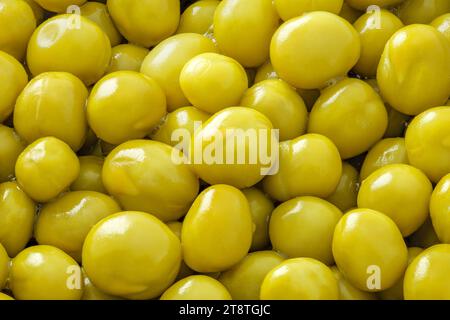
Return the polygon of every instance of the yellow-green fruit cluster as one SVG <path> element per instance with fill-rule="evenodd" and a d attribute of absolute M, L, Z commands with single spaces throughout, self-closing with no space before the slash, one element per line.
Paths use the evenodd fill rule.
<path fill-rule="evenodd" d="M 393 300 L 450 299 L 450 0 L 0 0 L 0 300 L 232 300 Z"/>

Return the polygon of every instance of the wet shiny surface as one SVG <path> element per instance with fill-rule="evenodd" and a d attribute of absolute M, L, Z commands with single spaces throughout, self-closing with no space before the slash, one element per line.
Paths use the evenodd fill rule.
<path fill-rule="evenodd" d="M 329 300 L 339 300 L 339 294 L 338 285 L 331 270 L 324 264 L 316 260 L 308 258 L 298 258 L 287 260 L 283 262 L 269 272 L 262 283 L 260 296 L 261 300 L 316 300 L 320 299 Z"/>
<path fill-rule="evenodd" d="M 109 143 L 116 145 L 132 139 L 139 139 L 144 137 L 158 124 L 160 120 L 166 113 L 166 98 L 163 91 L 156 81 L 151 78 L 134 71 L 119 71 L 110 74 L 102 78 L 93 88 L 88 101 L 87 108 L 87 118 L 90 126 L 96 135 L 103 140 Z"/>
<path fill-rule="evenodd" d="M 51 246 L 32 246 L 22 251 L 13 260 L 10 275 L 10 287 L 16 299 L 23 300 L 79 300 L 82 295 L 82 284 L 77 289 L 75 281 L 72 288 L 67 285 L 68 273 L 72 275 L 81 274 L 81 269 L 75 261 L 68 255 L 59 249 Z"/>
<path fill-rule="evenodd" d="M 9 256 L 13 257 L 17 255 L 20 251 L 24 249 L 26 245 L 32 237 L 33 227 L 35 220 L 36 207 L 34 202 L 19 188 L 16 182 L 6 182 L 1 184 L 0 185 L 0 241 L 7 251 Z"/>
<path fill-rule="evenodd" d="M 214 17 L 214 36 L 217 42 L 218 47 L 223 54 L 235 59 L 245 67 L 256 67 L 264 63 L 269 57 L 269 50 L 271 38 L 279 23 L 279 18 L 273 5 L 271 0 L 248 0 L 244 1 L 234 0 L 223 0 L 216 9 Z"/>
<path fill-rule="evenodd" d="M 22 189 L 33 199 L 40 202 L 46 202 L 52 199 L 69 187 L 72 182 L 76 179 L 79 173 L 79 161 L 76 155 L 69 146 L 62 141 L 52 137 L 45 137 L 37 140 L 33 143 L 27 146 L 19 156 L 16 163 L 15 170 L 17 180 Z"/>
<path fill-rule="evenodd" d="M 264 172 L 268 172 L 275 164 L 275 153 L 278 143 L 272 131 L 273 127 L 268 118 L 254 109 L 242 107 L 231 107 L 222 110 L 211 117 L 200 129 L 196 130 L 190 144 L 189 154 L 193 169 L 201 179 L 212 185 L 222 183 L 231 185 L 238 188 L 246 188 L 254 185 L 264 178 Z"/>
<path fill-rule="evenodd" d="M 193 3 L 185 10 L 181 16 L 179 25 L 176 33 L 194 33 L 205 34 L 211 28 L 213 24 L 214 14 L 217 7 L 221 2 L 217 0 L 201 0 Z"/>
<path fill-rule="evenodd" d="M 410 164 L 420 169 L 429 177 L 431 181 L 436 183 L 446 174 L 450 171 L 450 107 L 439 107 L 430 109 L 426 111 L 417 117 L 410 123 L 405 136 L 406 148 Z"/>
<path fill-rule="evenodd" d="M 201 275 L 194 275 L 185 278 L 177 282 L 167 289 L 161 297 L 160 300 L 231 300 L 231 296 L 225 287 L 219 282 L 217 280 L 207 276 Z"/>
<path fill-rule="evenodd" d="M 131 212 L 127 211 L 111 215 L 95 225 L 89 232 L 83 245 L 83 266 L 89 278 L 97 288 L 108 294 L 114 295 L 131 299 L 150 299 L 159 296 L 174 280 L 178 272 L 181 260 L 181 249 L 179 240 L 173 232 L 159 220 L 150 214 L 139 212 Z"/>
<path fill-rule="evenodd" d="M 60 139 L 70 145 L 72 149 L 76 151 L 80 149 L 85 140 L 87 128 L 87 124 L 85 110 L 86 101 L 88 96 L 88 91 L 81 80 L 69 73 L 61 72 L 48 72 L 40 75 L 31 80 L 19 96 L 16 103 L 14 111 L 14 126 L 20 136 L 30 144 L 41 137 L 52 136 Z M 61 101 L 61 96 L 66 97 Z"/>
<path fill-rule="evenodd" d="M 172 160 L 172 153 L 174 149 L 160 142 L 144 140 L 131 140 L 114 149 L 105 160 L 102 174 L 104 186 L 111 195 L 115 197 L 125 210 L 139 210 L 153 214 L 164 221 L 176 220 L 185 214 L 198 193 L 199 185 L 198 179 L 186 164 L 175 164 Z M 181 153 L 176 152 L 177 157 L 181 157 Z"/>
<path fill-rule="evenodd" d="M 432 107 L 443 105 L 447 100 L 450 93 L 450 62 L 448 55 L 450 45 L 443 35 L 431 26 L 419 25 L 412 25 L 404 28 L 395 33 L 387 43 L 378 66 L 377 79 L 383 97 L 392 107 L 401 112 L 410 115 L 416 115 Z"/>
<path fill-rule="evenodd" d="M 332 265 L 334 261 L 331 248 L 333 233 L 336 225 L 342 216 L 342 212 L 332 204 L 319 198 L 313 197 L 298 197 L 285 202 L 275 208 L 271 216 L 269 228 L 270 238 L 274 250 L 278 251 L 291 258 L 300 257 L 307 257 L 316 259 L 328 265 Z"/>
<path fill-rule="evenodd" d="M 260 294 L 260 287 L 267 273 L 281 263 L 284 259 L 282 256 L 274 251 L 257 251 L 249 254 L 237 264 L 225 272 L 222 272 L 218 280 L 228 289 L 231 294 L 233 299 L 238 300 L 259 300 Z"/>
<path fill-rule="evenodd" d="M 116 25 L 120 32 L 129 42 L 146 47 L 151 47 L 156 45 L 160 42 L 168 37 L 176 31 L 180 17 L 180 2 L 177 0 L 109 0 L 107 3 L 108 9 Z"/>
<path fill-rule="evenodd" d="M 25 148 L 26 144 L 13 129 L 3 125 L 0 125 L 0 161 L 2 164 L 0 167 L 0 182 L 7 181 L 14 177 L 15 164 L 17 159 L 19 155 Z"/>
<path fill-rule="evenodd" d="M 217 52 L 215 45 L 211 40 L 198 34 L 186 33 L 188 34 L 179 34 L 168 38 L 155 47 L 147 56 L 142 63 L 141 72 L 155 79 L 165 92 L 169 111 L 189 105 L 189 103 L 182 91 L 179 82 L 179 77 L 182 69 L 187 62 L 199 54 L 207 52 Z"/>
<path fill-rule="evenodd" d="M 28 76 L 23 66 L 12 56 L 4 52 L 0 51 L 0 68 L 2 71 L 0 74 L 0 122 L 4 122 L 13 111 L 16 100 L 20 93 L 27 84 L 28 80 Z"/>
<path fill-rule="evenodd" d="M 214 272 L 226 270 L 241 260 L 249 251 L 252 239 L 253 225 L 249 204 L 243 193 L 234 187 L 223 185 L 216 185 L 206 189 L 196 198 L 184 220 L 181 235 L 184 260 L 189 267 L 198 272 Z"/>
<path fill-rule="evenodd" d="M 433 225 L 436 232 L 438 236 L 443 243 L 450 243 L 450 174 L 448 174 L 442 178 L 436 186 L 431 197 L 430 206 L 430 213 Z"/>
<path fill-rule="evenodd" d="M 290 86 L 282 80 L 278 79 L 271 79 L 259 82 L 246 91 L 241 100 L 240 105 L 251 107 L 267 116 L 275 128 L 280 128 L 280 141 L 293 139 L 305 133 L 308 116 L 307 110 L 304 102 L 301 96 Z"/>
<path fill-rule="evenodd" d="M 121 210 L 118 204 L 110 197 L 101 193 L 89 191 L 76 191 L 67 193 L 55 200 L 42 206 L 40 213 L 37 219 L 34 231 L 34 236 L 39 244 L 48 245 L 52 245 L 61 249 L 81 263 L 81 252 L 84 240 L 88 232 L 97 222 L 106 217 Z"/>
<path fill-rule="evenodd" d="M 351 165 L 343 161 L 342 166 L 342 174 L 338 185 L 335 190 L 326 200 L 333 204 L 337 207 L 344 212 L 348 210 L 357 206 L 357 194 L 359 186 L 359 174 L 357 170 Z"/>
<path fill-rule="evenodd" d="M 264 190 L 272 197 L 280 201 L 285 201 L 295 197 L 308 195 L 322 197 L 326 197 L 332 194 L 338 185 L 342 171 L 342 164 L 338 150 L 330 140 L 324 136 L 316 134 L 307 134 L 292 140 L 280 143 L 280 154 L 279 163 L 280 167 L 278 173 L 274 175 L 266 177 L 263 182 Z"/>
<path fill-rule="evenodd" d="M 82 16 L 74 18 L 74 15 L 58 15 L 46 21 L 38 27 L 32 36 L 28 45 L 27 58 L 27 62 L 32 74 L 36 76 L 44 72 L 51 71 L 62 71 L 69 72 L 80 78 L 86 85 L 90 85 L 98 81 L 105 72 L 109 64 L 111 56 L 111 45 L 108 37 L 95 23 Z M 72 50 L 75 46 L 78 50 Z"/>
<path fill-rule="evenodd" d="M 438 299 L 446 300 L 450 299 L 450 276 L 448 272 L 448 266 L 450 262 L 450 245 L 446 244 L 440 244 L 429 248 L 416 257 L 406 271 L 404 282 L 404 296 L 406 300 L 433 300 Z"/>
<path fill-rule="evenodd" d="M 283 24 L 274 35 L 271 42 L 270 57 L 275 70 L 281 78 L 297 88 L 308 89 L 315 89 L 324 87 L 326 83 L 334 78 L 345 75 L 356 63 L 360 55 L 360 44 L 359 35 L 346 20 L 328 12 L 312 12 L 293 19 Z"/>
<path fill-rule="evenodd" d="M 430 198 L 433 188 L 431 183 L 424 173 L 414 167 L 404 164 L 391 164 L 383 167 L 375 171 L 364 180 L 362 182 L 358 195 L 358 207 L 374 209 L 387 215 L 397 224 L 404 237 L 408 236 L 418 229 L 425 221 L 428 216 Z"/>
<path fill-rule="evenodd" d="M 403 274 L 407 265 L 407 248 L 399 230 L 393 221 L 388 217 L 382 213 L 368 209 L 356 209 L 346 213 L 336 226 L 333 239 L 333 254 L 337 266 L 344 276 L 352 285 L 361 290 L 366 291 L 379 291 L 392 287 Z M 381 274 L 379 287 L 368 281 L 370 275 L 376 274 L 377 271 Z M 376 269 L 372 267 L 376 265 Z"/>
<path fill-rule="evenodd" d="M 404 26 L 401 20 L 394 14 L 386 10 L 381 10 L 380 12 L 374 11 L 362 15 L 354 24 L 356 31 L 360 34 L 361 44 L 361 56 L 354 68 L 357 73 L 365 77 L 375 77 L 380 59 L 386 43 L 395 32 Z"/>
<path fill-rule="evenodd" d="M 261 250 L 268 247 L 270 243 L 268 232 L 269 220 L 271 215 L 274 208 L 274 205 L 271 199 L 260 190 L 254 187 L 241 190 L 246 197 L 249 204 L 253 222 L 254 226 L 254 232 L 253 232 L 251 249 L 252 251 Z"/>
<path fill-rule="evenodd" d="M 12 0 L 0 0 L 0 50 L 1 50 L 13 56 L 20 61 L 24 59 L 26 52 L 28 42 L 32 34 L 36 27 L 36 21 L 32 8 L 22 1 Z"/>
<path fill-rule="evenodd" d="M 366 151 L 376 142 L 381 139 L 388 125 L 388 119 L 386 109 L 379 95 L 365 82 L 357 79 L 343 79 L 336 84 L 323 90 L 319 98 L 316 102 L 311 112 L 308 127 L 308 132 L 321 134 L 326 136 L 332 140 L 339 150 L 340 154 L 343 159 L 347 159 L 353 157 Z"/>
<path fill-rule="evenodd" d="M 104 187 L 102 179 L 102 171 L 104 160 L 103 158 L 95 156 L 79 156 L 80 167 L 80 171 L 77 178 L 69 188 L 73 191 L 95 191 L 103 193 L 107 193 Z"/>
<path fill-rule="evenodd" d="M 238 105 L 243 94 L 248 87 L 248 79 L 244 68 L 235 60 L 226 56 L 213 53 L 205 53 L 197 56 L 186 63 L 181 72 L 180 77 L 180 85 L 184 94 L 191 104 L 203 111 L 213 114 L 225 108 Z M 215 92 L 210 95 L 205 95 L 204 92 Z"/>
<path fill-rule="evenodd" d="M 110 16 L 106 5 L 98 2 L 88 2 L 81 7 L 81 15 L 87 18 L 97 24 L 107 35 L 110 40 L 111 46 L 116 46 L 120 44 L 122 40 L 122 36 L 121 35 L 116 28 Z"/>
<path fill-rule="evenodd" d="M 130 44 L 122 44 L 116 46 L 112 48 L 112 55 L 111 62 L 107 70 L 107 73 L 111 73 L 117 71 L 134 71 L 139 72 L 143 61 L 148 54 L 149 50 L 143 47 L 138 46 Z"/>
<path fill-rule="evenodd" d="M 361 181 L 368 177 L 372 173 L 378 169 L 386 165 L 399 163 L 408 164 L 408 160 L 404 138 L 388 138 L 379 141 L 371 148 L 366 156 L 361 169 L 360 176 Z"/>

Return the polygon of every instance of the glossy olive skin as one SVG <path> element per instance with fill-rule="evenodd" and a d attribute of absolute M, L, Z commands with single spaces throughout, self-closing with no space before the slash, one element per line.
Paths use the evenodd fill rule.
<path fill-rule="evenodd" d="M 438 17 L 431 22 L 430 25 L 434 27 L 440 32 L 450 41 L 450 13 L 446 13 Z"/>
<path fill-rule="evenodd" d="M 180 18 L 180 22 L 176 33 L 195 33 L 204 34 L 212 27 L 214 16 L 215 11 L 217 7 L 221 2 L 217 0 L 201 0 L 193 3 L 187 8 L 185 9 Z"/>
<path fill-rule="evenodd" d="M 154 46 L 174 33 L 177 29 L 180 17 L 180 2 L 176 0 L 108 0 L 107 5 L 112 18 L 120 32 L 129 42 L 146 47 Z"/>
<path fill-rule="evenodd" d="M 404 1 L 405 0 L 345 0 L 347 4 L 356 9 L 361 10 L 365 10 L 371 5 L 376 5 L 380 7 L 388 7 L 396 5 Z"/>
<path fill-rule="evenodd" d="M 36 2 L 43 8 L 46 10 L 53 12 L 60 13 L 65 13 L 69 6 L 74 5 L 80 6 L 84 4 L 88 0 L 33 0 Z"/>
<path fill-rule="evenodd" d="M 214 36 L 217 42 L 218 47 L 224 55 L 234 58 L 245 67 L 256 67 L 264 63 L 269 57 L 269 51 L 271 38 L 278 26 L 278 15 L 273 5 L 271 0 L 249 0 L 245 1 L 233 0 L 222 0 L 216 9 L 214 16 Z"/>
<path fill-rule="evenodd" d="M 244 92 L 248 89 L 248 79 L 245 69 L 235 60 L 226 56 L 213 53 L 203 53 L 188 61 L 181 71 L 179 82 L 183 92 L 191 104 L 203 111 L 213 114 L 225 108 L 238 105 Z M 215 94 L 207 94 L 213 92 Z"/>
<path fill-rule="evenodd" d="M 450 68 L 449 49 L 450 45 L 443 35 L 434 28 L 426 25 L 410 25 L 399 30 L 388 41 L 384 49 L 377 72 L 377 79 L 383 98 L 395 109 L 405 114 L 416 115 L 432 107 L 443 105 L 448 99 L 450 92 L 450 80 L 448 76 Z M 421 71 L 416 71 L 419 66 Z"/>
<path fill-rule="evenodd" d="M 332 266 L 331 269 L 335 277 L 338 282 L 339 292 L 339 300 L 377 300 L 377 297 L 375 293 L 366 292 L 359 289 L 353 286 L 342 274 L 336 266 Z"/>
<path fill-rule="evenodd" d="M 378 293 L 381 299 L 384 300 L 404 300 L 403 289 L 404 279 L 404 275 L 395 285 L 388 289 L 384 291 L 382 291 Z M 408 265 L 410 265 L 413 260 L 422 252 L 423 252 L 423 249 L 418 247 L 408 247 Z"/>
<path fill-rule="evenodd" d="M 321 134 L 326 136 L 332 140 L 338 148 L 342 158 L 347 159 L 353 157 L 366 151 L 376 142 L 382 138 L 387 127 L 388 121 L 386 109 L 379 95 L 365 82 L 357 79 L 345 79 L 340 81 L 336 84 L 322 91 L 311 112 L 308 124 L 308 132 Z"/>
<path fill-rule="evenodd" d="M 180 108 L 166 115 L 162 122 L 151 136 L 153 140 L 159 141 L 172 146 L 175 146 L 182 142 L 183 146 L 183 150 L 188 150 L 190 141 L 180 141 L 181 137 L 177 134 L 183 130 L 187 130 L 191 136 L 196 129 L 208 120 L 211 115 L 195 107 L 189 106 Z"/>
<path fill-rule="evenodd" d="M 301 15 L 307 12 L 316 11 L 327 11 L 338 15 L 341 10 L 344 0 L 318 0 L 308 1 L 286 0 L 275 0 L 274 3 L 278 13 L 281 18 L 285 21 L 290 19 Z"/>
<path fill-rule="evenodd" d="M 89 97 L 87 108 L 87 118 L 90 126 L 98 137 L 107 142 L 116 145 L 134 139 L 144 138 L 166 113 L 166 99 L 163 91 L 156 81 L 149 77 L 137 72 L 131 71 L 119 71 L 107 75 L 100 80 L 94 87 Z"/>
<path fill-rule="evenodd" d="M 354 24 L 354 26 L 360 36 L 361 42 L 361 56 L 354 68 L 357 73 L 365 77 L 374 77 L 376 74 L 378 65 L 386 43 L 395 32 L 403 27 L 402 21 L 396 16 L 388 10 L 383 10 L 379 11 L 371 11 L 361 16 Z"/>
<path fill-rule="evenodd" d="M 81 252 L 84 240 L 90 229 L 99 221 L 104 218 L 121 210 L 118 204 L 110 197 L 101 193 L 90 191 L 77 191 L 67 193 L 55 200 L 44 205 L 41 209 L 35 226 L 34 235 L 39 244 L 52 245 L 64 251 L 75 259 L 76 261 L 81 262 Z"/>
<path fill-rule="evenodd" d="M 348 212 L 343 216 L 337 225 L 334 234 L 332 248 L 336 264 L 346 279 L 350 281 L 352 285 L 361 290 L 371 292 L 381 291 L 393 286 L 402 275 L 407 265 L 407 248 L 399 230 L 393 221 L 385 215 L 379 212 L 369 209 L 356 209 Z M 375 275 L 371 269 L 374 266 L 378 268 L 381 274 L 379 283 L 374 285 L 369 280 L 371 275 Z"/>
<path fill-rule="evenodd" d="M 0 50 L 0 68 L 2 71 L 0 74 L 0 122 L 4 122 L 13 111 L 16 100 L 22 90 L 26 85 L 28 81 L 28 76 L 22 65 L 12 56 Z"/>
<path fill-rule="evenodd" d="M 61 250 L 55 247 L 43 245 L 29 247 L 22 251 L 13 259 L 10 274 L 10 287 L 16 299 L 21 300 L 80 300 L 82 295 L 82 288 L 81 269 L 75 260 Z"/>
<path fill-rule="evenodd" d="M 107 73 L 110 73 L 118 71 L 134 71 L 139 72 L 142 64 L 145 58 L 148 54 L 149 50 L 143 47 L 138 46 L 131 44 L 121 44 L 112 48 L 112 56 L 110 64 L 107 70 Z"/>
<path fill-rule="evenodd" d="M 40 202 L 46 202 L 52 199 L 69 187 L 72 182 L 76 179 L 79 173 L 79 161 L 76 155 L 69 146 L 59 139 L 51 137 L 47 137 L 39 139 L 27 146 L 23 152 L 18 157 L 15 168 L 16 177 L 19 185 L 33 200 Z"/>
<path fill-rule="evenodd" d="M 327 201 L 314 197 L 298 197 L 285 202 L 278 206 L 273 212 L 270 219 L 269 232 L 272 245 L 274 249 L 291 258 L 300 257 L 309 257 L 320 261 L 330 266 L 334 263 L 331 247 L 334 229 L 336 225 L 342 216 L 342 212 L 336 207 Z"/>
<path fill-rule="evenodd" d="M 271 215 L 274 208 L 274 205 L 270 198 L 266 195 L 260 190 L 255 187 L 254 187 L 241 190 L 247 199 L 249 203 L 251 213 L 254 226 L 254 233 L 253 231 L 251 250 L 254 251 L 261 250 L 267 248 L 270 242 L 269 235 L 269 220 Z"/>
<path fill-rule="evenodd" d="M 26 144 L 12 128 L 7 127 L 3 125 L 0 125 L 0 163 L 2 164 L 0 167 L 0 182 L 4 182 L 9 180 L 14 177 L 14 170 L 16 161 L 21 152 L 24 150 Z"/>
<path fill-rule="evenodd" d="M 318 261 L 310 258 L 296 258 L 286 260 L 271 270 L 266 276 L 261 286 L 261 291 L 260 296 L 261 300 L 339 300 L 339 293 L 338 284 L 330 268 Z"/>
<path fill-rule="evenodd" d="M 404 282 L 404 296 L 405 300 L 446 300 L 450 299 L 450 280 L 448 272 L 448 268 L 450 264 L 450 245 L 446 244 L 440 244 L 428 248 L 415 258 L 408 268 L 405 275 Z"/>
<path fill-rule="evenodd" d="M 0 0 L 0 31 L 0 50 L 1 50 L 15 57 L 18 61 L 23 61 L 26 51 L 27 44 L 32 34 L 36 27 L 36 20 L 32 9 L 25 1 L 9 0 Z"/>
<path fill-rule="evenodd" d="M 283 141 L 295 138 L 304 134 L 306 130 L 306 125 L 308 118 L 308 113 L 304 102 L 301 96 L 290 86 L 282 80 L 278 79 L 270 79 L 259 82 L 246 91 L 241 100 L 240 105 L 251 107 L 267 116 L 272 123 L 274 127 L 280 130 L 280 140 Z"/>
<path fill-rule="evenodd" d="M 340 156 L 336 147 L 329 139 L 324 136 L 316 134 L 307 134 L 292 140 L 280 143 L 279 170 L 275 175 L 267 176 L 263 181 L 264 190 L 273 198 L 279 201 L 285 201 L 298 196 L 308 196 L 327 197 L 334 192 L 339 182 L 342 172 L 342 165 Z"/>
<path fill-rule="evenodd" d="M 31 72 L 35 76 L 47 71 L 59 71 L 70 72 L 79 78 L 88 86 L 99 80 L 105 72 L 109 64 L 111 56 L 111 45 L 108 37 L 95 23 L 84 17 L 71 15 L 58 15 L 47 20 L 38 27 L 31 37 L 28 45 L 27 58 L 27 62 Z M 77 26 L 76 19 L 79 19 L 79 26 Z M 72 50 L 75 46 L 78 50 Z"/>
<path fill-rule="evenodd" d="M 241 260 L 249 251 L 252 239 L 253 225 L 249 204 L 243 193 L 239 190 L 231 186 L 218 184 L 205 189 L 196 199 L 192 205 L 184 220 L 181 235 L 184 260 L 189 267 L 198 272 L 216 272 L 226 270 Z"/>
<path fill-rule="evenodd" d="M 408 160 L 404 138 L 388 138 L 379 141 L 371 148 L 365 158 L 361 168 L 360 175 L 360 180 L 362 181 L 368 177 L 372 173 L 378 169 L 387 165 L 392 164 L 408 164 Z"/>
<path fill-rule="evenodd" d="M 174 233 L 163 223 L 152 215 L 143 212 L 125 211 L 108 216 L 96 224 L 89 232 L 84 243 L 82 253 L 83 266 L 88 277 L 97 288 L 105 293 L 130 299 L 150 299 L 158 296 L 175 280 L 181 261 L 181 249 L 180 242 Z"/>
<path fill-rule="evenodd" d="M 167 289 L 160 298 L 162 300 L 231 300 L 231 295 L 221 283 L 215 279 L 204 275 L 193 275 L 180 280 Z"/>
<path fill-rule="evenodd" d="M 344 212 L 357 206 L 357 197 L 359 185 L 359 173 L 351 164 L 344 162 L 342 164 L 342 174 L 340 180 L 336 189 L 331 195 L 326 198 L 326 200 L 334 205 Z"/>
<path fill-rule="evenodd" d="M 284 258 L 279 254 L 274 251 L 258 251 L 249 254 L 237 264 L 227 271 L 221 273 L 218 279 L 229 291 L 233 299 L 238 300 L 259 300 L 260 296 L 260 287 L 267 273 L 278 265 L 283 262 Z"/>
<path fill-rule="evenodd" d="M 275 157 L 278 144 L 272 124 L 266 116 L 252 108 L 240 107 L 231 107 L 222 110 L 210 117 L 202 127 L 195 131 L 190 144 L 189 154 L 192 168 L 201 179 L 212 185 L 222 183 L 231 185 L 238 188 L 245 188 L 250 187 L 261 181 L 264 177 L 276 164 Z"/>
<path fill-rule="evenodd" d="M 425 221 L 428 216 L 430 198 L 433 190 L 432 185 L 424 173 L 414 167 L 404 164 L 390 164 L 375 171 L 363 180 L 358 194 L 358 207 L 363 208 L 369 208 L 383 213 L 389 216 L 397 225 L 404 237 L 408 236 L 418 229 Z"/>
<path fill-rule="evenodd" d="M 327 82 L 337 77 L 345 75 L 358 61 L 360 54 L 360 40 L 358 34 L 349 22 L 340 17 L 328 12 L 310 12 L 286 22 L 275 32 L 271 42 L 270 55 L 274 69 L 281 78 L 295 87 L 303 89 L 316 89 L 324 87 Z"/>
<path fill-rule="evenodd" d="M 10 270 L 10 259 L 5 249 L 1 243 L 0 244 L 0 290 L 4 288 L 9 275 Z"/>
<path fill-rule="evenodd" d="M 104 160 L 103 158 L 95 156 L 79 156 L 80 167 L 80 171 L 78 176 L 76 180 L 71 184 L 70 189 L 73 191 L 95 191 L 103 193 L 106 193 L 106 189 L 104 187 L 102 179 L 102 171 Z"/>
<path fill-rule="evenodd" d="M 432 194 L 430 202 L 430 214 L 433 225 L 436 232 L 438 236 L 442 243 L 450 243 L 450 235 L 449 230 L 450 219 L 449 221 L 450 213 L 450 174 L 448 174 L 442 178 L 436 186 Z"/>
<path fill-rule="evenodd" d="M 31 143 L 40 138 L 48 136 L 53 136 L 69 144 L 73 150 L 78 151 L 85 141 L 87 126 L 85 108 L 88 92 L 82 81 L 68 72 L 47 72 L 39 75 L 31 80 L 18 97 L 14 111 L 14 126 L 19 135 L 27 142 Z M 61 96 L 66 97 L 61 100 Z"/>
<path fill-rule="evenodd" d="M 450 120 L 450 106 L 433 108 L 429 109 L 418 116 L 411 122 L 406 132 L 405 139 L 406 148 L 410 164 L 423 171 L 429 177 L 431 181 L 436 183 L 445 175 L 450 172 L 450 145 L 449 141 L 450 127 L 448 124 Z"/>
<path fill-rule="evenodd" d="M 177 164 L 172 161 L 173 154 L 181 158 L 181 153 L 167 145 L 156 141 L 140 140 L 132 140 L 118 146 L 106 157 L 102 173 L 103 182 L 106 189 L 120 204 L 126 210 L 139 210 L 150 213 L 164 221 L 175 221 L 184 215 L 197 195 L 199 188 L 198 179 L 186 164 Z"/>
<path fill-rule="evenodd" d="M 188 33 L 184 34 L 178 34 L 165 40 L 152 49 L 143 62 L 140 71 L 156 80 L 166 94 L 168 109 L 170 111 L 189 105 L 189 102 L 182 92 L 179 82 L 180 73 L 186 63 L 199 54 L 207 52 L 216 52 L 218 51 L 212 40 L 198 34 Z"/>
<path fill-rule="evenodd" d="M 18 186 L 16 182 L 7 182 L 0 184 L 0 197 L 2 200 L 0 203 L 0 241 L 7 251 L 9 256 L 13 257 L 17 255 L 20 251 L 24 249 L 29 240 L 31 239 L 36 209 L 35 204 Z"/>
<path fill-rule="evenodd" d="M 116 28 L 110 16 L 106 5 L 101 3 L 95 2 L 88 2 L 80 7 L 81 11 L 81 15 L 87 18 L 97 24 L 107 35 L 110 40 L 111 46 L 116 46 L 120 44 L 122 40 L 122 36 Z"/>
<path fill-rule="evenodd" d="M 450 11 L 450 3 L 445 0 L 435 0 L 431 1 L 421 0 L 405 0 L 402 4 L 398 9 L 398 15 L 402 21 L 406 24 L 427 24 L 437 17 Z"/>

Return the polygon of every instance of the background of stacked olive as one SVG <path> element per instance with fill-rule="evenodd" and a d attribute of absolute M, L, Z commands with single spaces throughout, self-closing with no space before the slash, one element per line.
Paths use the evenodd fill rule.
<path fill-rule="evenodd" d="M 0 0 L 0 299 L 34 300 L 39 299 L 84 300 L 115 299 L 251 300 L 450 299 L 450 41 L 450 0 L 104 0 Z"/>

